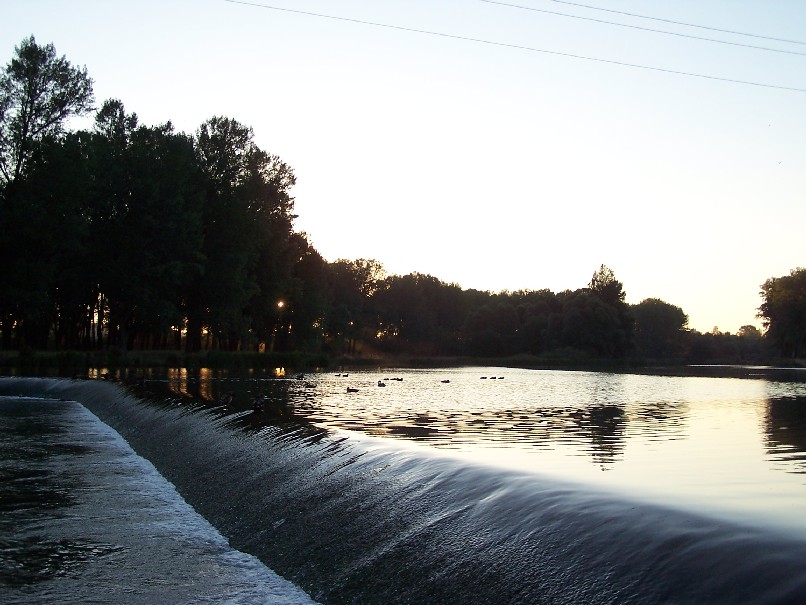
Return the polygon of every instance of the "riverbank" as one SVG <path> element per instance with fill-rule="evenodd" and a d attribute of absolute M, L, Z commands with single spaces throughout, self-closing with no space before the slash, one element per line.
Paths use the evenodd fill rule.
<path fill-rule="evenodd" d="M 15 375 L 84 376 L 90 371 L 99 374 L 136 376 L 139 371 L 150 369 L 184 369 L 192 372 L 202 369 L 237 371 L 274 371 L 281 369 L 288 373 L 369 368 L 441 368 L 475 366 L 512 367 L 530 369 L 595 371 L 690 376 L 732 377 L 743 378 L 778 377 L 785 380 L 806 380 L 806 359 L 773 360 L 763 364 L 741 364 L 729 363 L 689 364 L 682 360 L 661 363 L 637 358 L 619 359 L 596 359 L 573 350 L 549 356 L 521 355 L 505 357 L 429 356 L 375 354 L 366 356 L 331 356 L 323 353 L 285 352 L 256 353 L 251 352 L 206 351 L 195 353 L 186 353 L 175 351 L 132 351 L 124 353 L 117 350 L 105 351 L 59 351 L 55 352 L 15 351 L 0 351 L 0 373 Z"/>

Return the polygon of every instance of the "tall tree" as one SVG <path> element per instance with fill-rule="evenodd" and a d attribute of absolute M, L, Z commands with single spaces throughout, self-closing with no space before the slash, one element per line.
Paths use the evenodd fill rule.
<path fill-rule="evenodd" d="M 0 176 L 5 184 L 12 183 L 20 177 L 33 152 L 35 143 L 48 136 L 61 134 L 66 120 L 71 116 L 91 112 L 93 101 L 92 81 L 88 76 L 86 68 L 73 67 L 65 57 L 57 57 L 53 44 L 39 46 L 31 35 L 15 48 L 15 55 L 0 76 Z"/>
<path fill-rule="evenodd" d="M 303 233 L 294 233 L 290 240 L 290 249 L 294 251 L 293 273 L 285 286 L 292 285 L 285 292 L 282 299 L 286 304 L 284 313 L 278 311 L 276 331 L 278 348 L 320 350 L 323 343 L 323 336 L 325 325 L 325 316 L 329 305 L 328 276 L 328 264 L 311 244 Z"/>
<path fill-rule="evenodd" d="M 0 258 L 16 260 L 0 274 L 0 319 L 3 347 L 10 346 L 13 332 L 26 335 L 25 341 L 34 346 L 44 346 L 53 314 L 52 297 L 56 287 L 54 280 L 60 274 L 57 264 L 66 259 L 55 252 L 55 242 L 65 242 L 74 235 L 61 236 L 59 222 L 70 223 L 74 207 L 60 206 L 59 202 L 72 202 L 63 197 L 68 188 L 69 171 L 64 173 L 66 156 L 61 154 L 57 145 L 67 117 L 90 111 L 92 100 L 92 84 L 85 70 L 73 68 L 65 58 L 57 58 L 53 45 L 38 46 L 32 35 L 15 48 L 15 55 L 0 73 Z M 36 152 L 40 152 L 39 175 L 26 184 L 21 182 Z M 48 173 L 51 181 L 47 187 Z"/>
<path fill-rule="evenodd" d="M 106 102 L 96 118 L 95 143 L 98 169 L 95 200 L 92 212 L 92 243 L 98 269 L 93 268 L 98 282 L 102 311 L 106 312 L 113 342 L 125 350 L 137 334 L 163 335 L 183 323 L 183 296 L 190 281 L 201 270 L 201 216 L 203 188 L 191 137 L 174 132 L 170 124 L 154 127 L 138 126 L 135 114 L 127 115 L 120 101 L 111 100 Z"/>
<path fill-rule="evenodd" d="M 607 355 L 617 357 L 625 355 L 632 344 L 633 337 L 634 321 L 629 306 L 625 301 L 626 294 L 622 283 L 616 279 L 614 272 L 608 267 L 602 264 L 598 270 L 594 273 L 587 289 L 596 296 L 601 302 L 615 310 L 615 320 L 609 343 L 602 343 L 597 347 L 602 351 L 607 351 Z"/>
<path fill-rule="evenodd" d="M 602 264 L 598 270 L 594 273 L 588 286 L 588 288 L 604 302 L 611 305 L 615 305 L 625 300 L 625 294 L 622 283 L 616 279 L 614 272 L 608 267 Z"/>
<path fill-rule="evenodd" d="M 288 191 L 295 181 L 292 169 L 277 158 L 263 151 L 255 144 L 253 130 L 227 117 L 214 117 L 200 126 L 195 137 L 197 160 L 206 180 L 206 192 L 203 215 L 203 252 L 205 259 L 203 278 L 197 280 L 188 297 L 188 348 L 192 350 L 201 347 L 200 336 L 202 327 L 208 327 L 225 347 L 236 348 L 247 335 L 254 324 L 254 314 L 264 315 L 275 312 L 276 298 L 282 289 L 278 284 L 291 272 L 292 257 L 290 244 L 293 200 Z"/>
<path fill-rule="evenodd" d="M 770 278 L 761 287 L 761 295 L 763 299 L 758 315 L 763 318 L 766 334 L 781 355 L 795 358 L 806 357 L 806 268 L 795 268 L 786 276 Z"/>
<path fill-rule="evenodd" d="M 9 206 L 4 213 L 15 241 L 14 262 L 10 263 L 4 281 L 16 273 L 27 285 L 28 296 L 37 291 L 42 293 L 40 312 L 37 319 L 35 304 L 21 304 L 18 315 L 18 330 L 30 346 L 45 347 L 51 327 L 57 347 L 85 347 L 89 333 L 89 307 L 94 289 L 92 267 L 96 266 L 89 254 L 88 237 L 89 225 L 87 209 L 92 205 L 95 179 L 91 137 L 87 132 L 70 133 L 61 140 L 49 140 L 38 145 L 23 176 L 16 184 L 15 204 Z"/>

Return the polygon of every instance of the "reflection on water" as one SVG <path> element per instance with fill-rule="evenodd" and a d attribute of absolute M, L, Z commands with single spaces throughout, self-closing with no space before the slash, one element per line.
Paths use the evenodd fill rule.
<path fill-rule="evenodd" d="M 794 397 L 772 400 L 768 400 L 765 420 L 766 444 L 769 457 L 774 462 L 776 467 L 789 472 L 806 473 L 806 397 Z"/>
<path fill-rule="evenodd" d="M 681 501 L 700 501 L 704 506 L 748 510 L 772 510 L 790 520 L 800 517 L 806 503 L 806 384 L 735 378 L 661 376 L 484 368 L 360 371 L 345 374 L 319 373 L 280 379 L 274 373 L 174 372 L 158 381 L 155 375 L 143 388 L 155 398 L 171 405 L 205 405 L 233 423 L 258 432 L 268 424 L 294 435 L 341 431 L 383 438 L 402 439 L 492 464 L 596 483 L 645 495 Z M 265 402 L 260 412 L 249 413 L 257 396 Z"/>
<path fill-rule="evenodd" d="M 201 402 L 224 413 L 247 412 L 258 395 L 265 403 L 261 412 L 243 420 L 253 425 L 279 419 L 331 429 L 346 429 L 377 436 L 399 437 L 426 443 L 435 447 L 460 450 L 476 443 L 490 446 L 550 449 L 561 444 L 593 457 L 603 465 L 622 457 L 627 439 L 639 435 L 647 441 L 680 439 L 685 433 L 689 406 L 678 382 L 685 379 L 571 372 L 541 372 L 509 369 L 506 376 L 480 379 L 481 368 L 455 370 L 401 370 L 391 379 L 384 373 L 360 371 L 349 374 L 313 374 L 291 378 L 254 374 L 232 375 L 226 372 L 173 370 L 166 377 L 168 391 L 183 398 L 174 402 Z M 149 380 L 147 387 L 158 397 L 162 388 L 157 378 Z"/>

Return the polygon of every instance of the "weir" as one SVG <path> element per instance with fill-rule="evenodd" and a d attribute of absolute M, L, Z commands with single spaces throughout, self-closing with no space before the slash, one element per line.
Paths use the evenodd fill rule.
<path fill-rule="evenodd" d="M 623 498 L 595 489 L 534 475 L 480 466 L 388 441 L 329 434 L 305 424 L 280 423 L 249 431 L 244 414 L 224 416 L 200 407 L 144 401 L 120 385 L 105 382 L 0 377 L 0 394 L 76 400 L 112 427 L 176 486 L 181 495 L 238 549 L 254 555 L 322 603 L 554 604 L 559 603 L 801 603 L 806 601 L 806 542 L 767 530 L 747 527 Z"/>

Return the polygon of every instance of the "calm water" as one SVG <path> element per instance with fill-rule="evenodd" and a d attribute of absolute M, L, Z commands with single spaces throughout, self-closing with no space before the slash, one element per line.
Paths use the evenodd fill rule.
<path fill-rule="evenodd" d="M 260 417 L 260 422 L 300 422 L 325 429 L 388 439 L 401 439 L 476 462 L 552 476 L 613 489 L 634 497 L 663 502 L 745 521 L 806 532 L 806 383 L 734 378 L 682 377 L 473 367 L 460 369 L 367 371 L 307 374 L 301 379 L 246 378 L 230 379 L 209 373 L 194 376 L 178 371 L 166 381 L 170 389 L 214 402 L 222 391 L 235 393 L 231 410 L 248 409 L 251 398 L 262 392 L 270 402 Z"/>

